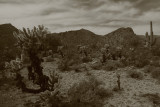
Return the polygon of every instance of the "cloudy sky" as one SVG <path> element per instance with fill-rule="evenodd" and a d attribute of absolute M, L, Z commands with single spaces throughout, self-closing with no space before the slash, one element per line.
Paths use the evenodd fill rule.
<path fill-rule="evenodd" d="M 49 28 L 50 32 L 59 32 L 63 31 L 74 30 L 84 28 L 92 31 L 97 34 L 106 34 L 118 28 L 123 27 L 132 27 L 136 34 L 145 34 L 146 31 L 149 31 L 149 21 L 153 20 L 154 34 L 160 34 L 160 0 L 0 0 L 0 24 L 9 23 L 20 29 L 23 27 L 27 27 L 31 28 L 34 26 L 40 25 L 42 24 Z"/>

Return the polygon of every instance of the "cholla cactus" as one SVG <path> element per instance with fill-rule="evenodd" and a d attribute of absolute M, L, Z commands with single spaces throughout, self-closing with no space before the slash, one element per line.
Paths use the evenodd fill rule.
<path fill-rule="evenodd" d="M 89 46 L 85 46 L 79 45 L 77 46 L 78 48 L 78 50 L 80 54 L 85 55 L 86 58 L 88 55 L 88 51 L 87 53 L 88 47 Z"/>
<path fill-rule="evenodd" d="M 116 46 L 116 55 L 117 59 L 121 59 L 122 57 L 122 51 L 123 47 L 122 46 L 118 46 L 117 48 Z"/>
<path fill-rule="evenodd" d="M 18 46 L 22 49 L 21 50 L 25 51 L 28 56 L 29 57 L 31 62 L 31 66 L 33 67 L 35 73 L 36 73 L 41 77 L 43 76 L 41 64 L 42 61 L 40 56 L 42 51 L 44 50 L 45 46 L 45 40 L 46 36 L 48 33 L 47 29 L 42 25 L 42 26 L 39 25 L 38 27 L 34 27 L 31 31 L 28 27 L 28 29 L 23 28 L 23 30 L 19 30 L 19 32 L 17 33 L 15 32 L 13 33 L 14 35 L 17 39 L 18 40 L 17 45 Z"/>
<path fill-rule="evenodd" d="M 63 52 L 64 46 L 58 46 L 57 48 L 57 52 L 62 56 L 60 57 L 64 58 L 64 53 Z"/>
<path fill-rule="evenodd" d="M 111 55 L 109 51 L 110 45 L 109 44 L 105 44 L 103 48 L 101 48 L 102 58 L 102 63 L 105 63 L 108 58 L 109 60 L 109 58 Z"/>
<path fill-rule="evenodd" d="M 47 32 L 46 28 L 44 28 L 43 24 L 41 27 L 39 24 L 38 28 L 34 27 L 31 31 L 28 27 L 27 29 L 23 28 L 23 30 L 19 30 L 19 32 L 17 33 L 15 32 L 13 33 L 15 37 L 16 37 L 18 41 L 17 45 L 22 49 L 26 50 L 26 51 L 30 49 L 30 48 L 34 48 L 36 52 L 37 51 L 42 51 L 39 49 L 43 48 L 44 44 L 43 44 L 45 39 L 44 39 L 46 36 L 48 32 Z"/>

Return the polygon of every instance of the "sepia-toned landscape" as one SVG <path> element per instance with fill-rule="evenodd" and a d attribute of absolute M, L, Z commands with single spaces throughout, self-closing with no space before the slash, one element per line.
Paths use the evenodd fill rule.
<path fill-rule="evenodd" d="M 0 24 L 0 107 L 160 107 L 160 36 L 157 32 L 157 21 L 148 19 L 144 21 L 146 24 L 141 29 L 145 32 L 141 35 L 133 30 L 132 26 L 128 27 L 122 25 L 121 27 L 116 26 L 116 29 L 104 34 L 97 34 L 96 31 L 100 30 L 97 26 L 97 30 L 94 31 L 86 29 L 85 27 L 77 30 L 61 31 L 56 33 L 48 28 L 43 22 L 31 27 L 23 27 L 19 28 L 9 22 L 13 20 L 11 20 L 7 23 Z M 102 4 L 96 5 L 89 0 L 87 3 L 89 4 L 87 10 L 89 10 L 89 6 L 94 7 L 104 5 Z M 127 0 L 116 0 L 113 2 L 120 1 L 126 3 Z M 136 3 L 140 3 L 144 0 L 136 0 Z M 6 2 L 1 0 L 0 5 Z M 82 7 L 87 5 L 82 3 Z M 140 25 L 136 22 L 132 22 L 136 24 Z M 95 0 L 96 4 L 99 1 Z M 144 8 L 140 10 L 146 9 Z M 82 0 L 81 1 L 86 2 Z"/>

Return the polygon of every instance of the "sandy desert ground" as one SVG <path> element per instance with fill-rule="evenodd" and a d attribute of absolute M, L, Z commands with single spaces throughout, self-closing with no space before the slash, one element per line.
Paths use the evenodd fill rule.
<path fill-rule="evenodd" d="M 66 94 L 70 87 L 72 87 L 74 84 L 84 80 L 88 78 L 88 76 L 93 76 L 103 83 L 103 87 L 112 91 L 113 91 L 113 96 L 109 98 L 106 98 L 104 102 L 104 107 L 160 107 L 160 101 L 155 102 L 151 101 L 148 97 L 144 97 L 141 95 L 148 94 L 156 94 L 160 95 L 160 84 L 148 74 L 144 72 L 145 68 L 140 69 L 132 67 L 130 67 L 120 68 L 114 71 L 96 70 L 92 70 L 87 64 L 85 65 L 89 67 L 87 72 L 77 72 L 73 71 L 65 72 L 61 72 L 57 70 L 56 71 L 61 78 L 59 82 L 59 89 L 61 93 Z M 48 91 L 41 93 L 38 94 L 22 93 L 20 89 L 19 90 L 14 86 L 10 86 L 6 84 L 4 84 L 4 85 L 0 87 L 0 96 L 1 94 L 0 103 L 0 107 L 23 107 L 26 102 L 30 102 L 35 103 L 39 101 L 40 96 L 47 92 Z M 55 61 L 51 62 L 45 62 L 43 63 L 44 69 L 44 74 L 49 75 L 49 72 L 55 69 L 57 69 L 57 65 L 58 60 L 56 59 Z M 143 78 L 141 79 L 135 79 L 128 76 L 128 72 L 131 72 L 132 70 L 143 73 Z M 114 91 L 114 88 L 117 87 L 117 72 L 121 77 L 121 91 Z M 27 80 L 27 69 L 25 68 L 21 70 L 22 77 L 23 75 Z M 30 82 L 27 82 L 28 87 L 36 88 L 37 87 Z M 42 104 L 44 107 L 48 105 Z"/>

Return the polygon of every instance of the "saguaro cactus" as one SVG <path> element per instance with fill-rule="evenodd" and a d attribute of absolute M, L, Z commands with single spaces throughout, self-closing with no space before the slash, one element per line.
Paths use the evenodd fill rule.
<path fill-rule="evenodd" d="M 152 44 L 153 40 L 153 32 L 152 21 L 150 23 L 150 31 L 151 39 L 150 41 Z"/>
<path fill-rule="evenodd" d="M 150 23 L 150 33 L 151 37 L 150 40 L 150 44 L 151 46 L 155 45 L 156 41 L 156 38 L 154 38 L 153 28 L 152 25 L 152 20 Z"/>
<path fill-rule="evenodd" d="M 150 23 L 150 36 L 149 36 L 147 31 L 145 35 L 146 37 L 146 46 L 149 47 L 153 47 L 151 46 L 155 45 L 156 41 L 156 38 L 154 38 L 153 28 L 152 24 L 152 20 Z"/>

